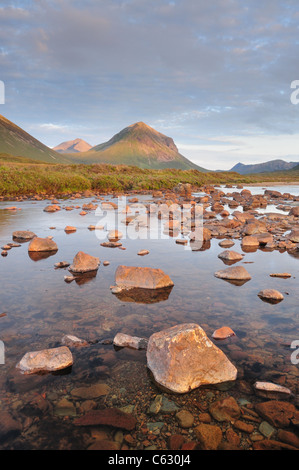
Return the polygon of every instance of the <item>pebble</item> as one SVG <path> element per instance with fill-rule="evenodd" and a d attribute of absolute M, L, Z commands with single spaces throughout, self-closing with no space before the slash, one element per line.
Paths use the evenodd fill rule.
<path fill-rule="evenodd" d="M 194 420 L 194 416 L 187 410 L 181 410 L 177 413 L 176 414 L 176 418 L 182 428 L 189 428 L 193 426 Z"/>
<path fill-rule="evenodd" d="M 259 426 L 259 432 L 265 437 L 270 439 L 275 433 L 275 428 L 274 428 L 266 421 L 262 421 Z"/>

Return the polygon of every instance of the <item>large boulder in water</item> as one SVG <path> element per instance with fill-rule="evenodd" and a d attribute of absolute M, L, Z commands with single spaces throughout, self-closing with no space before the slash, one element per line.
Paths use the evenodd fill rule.
<path fill-rule="evenodd" d="M 139 288 L 148 289 L 157 289 L 161 288 L 170 287 L 174 285 L 173 281 L 170 278 L 163 270 L 159 269 L 152 268 L 146 267 L 131 267 L 120 265 L 117 269 L 115 275 L 115 281 L 116 285 L 125 289 Z"/>
<path fill-rule="evenodd" d="M 28 251 L 31 252 L 44 252 L 57 251 L 58 249 L 57 245 L 53 240 L 49 238 L 44 238 L 37 237 L 33 238 L 28 247 Z"/>
<path fill-rule="evenodd" d="M 98 270 L 99 265 L 100 261 L 98 257 L 94 257 L 81 251 L 76 254 L 76 255 L 73 260 L 73 264 L 69 267 L 69 271 L 76 273 L 84 273 Z"/>
<path fill-rule="evenodd" d="M 226 356 L 207 336 L 203 329 L 197 324 L 189 323 L 191 324 L 181 324 L 153 334 L 149 339 L 147 350 L 147 364 L 153 375 L 156 382 L 171 391 L 178 393 L 185 393 L 202 385 L 215 384 L 235 380 L 237 376 L 237 369 L 229 360 Z"/>

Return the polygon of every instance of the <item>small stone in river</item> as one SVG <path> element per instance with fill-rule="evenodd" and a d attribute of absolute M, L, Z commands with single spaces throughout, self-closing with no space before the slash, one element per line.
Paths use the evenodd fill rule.
<path fill-rule="evenodd" d="M 8 253 L 6 252 L 8 251 L 4 250 L 1 252 L 1 256 L 6 257 Z"/>
<path fill-rule="evenodd" d="M 66 226 L 64 230 L 66 233 L 75 232 L 76 232 L 77 228 L 76 230 L 76 227 L 70 226 Z"/>
<path fill-rule="evenodd" d="M 143 338 L 132 336 L 122 333 L 117 333 L 113 341 L 114 345 L 120 347 L 128 347 L 134 349 L 145 349 L 147 344 L 147 340 Z"/>
<path fill-rule="evenodd" d="M 202 450 L 217 450 L 222 440 L 222 429 L 218 426 L 202 423 L 195 428 L 195 433 L 197 438 L 200 443 Z"/>
<path fill-rule="evenodd" d="M 179 425 L 183 428 L 189 428 L 193 426 L 194 420 L 194 416 L 187 410 L 180 410 L 176 415 L 177 421 L 178 419 Z"/>
<path fill-rule="evenodd" d="M 262 421 L 259 426 L 259 432 L 264 436 L 269 439 L 273 436 L 276 430 L 266 421 Z"/>
<path fill-rule="evenodd" d="M 188 244 L 188 240 L 186 239 L 176 239 L 176 244 L 179 244 L 184 245 Z"/>
<path fill-rule="evenodd" d="M 254 388 L 255 390 L 257 395 L 265 397 L 270 398 L 290 397 L 292 394 L 291 390 L 283 386 L 269 382 L 264 382 L 258 381 L 254 383 Z"/>
<path fill-rule="evenodd" d="M 218 329 L 213 332 L 212 337 L 215 339 L 225 339 L 232 336 L 235 336 L 235 334 L 233 330 L 230 327 L 224 326 L 219 329 Z"/>
<path fill-rule="evenodd" d="M 271 273 L 270 276 L 273 277 L 286 278 L 290 278 L 292 275 L 289 273 Z"/>
<path fill-rule="evenodd" d="M 213 418 L 220 422 L 225 421 L 229 421 L 233 420 L 238 419 L 241 413 L 240 407 L 234 398 L 232 396 L 213 402 L 209 409 L 209 411 Z"/>
<path fill-rule="evenodd" d="M 72 265 L 69 267 L 69 271 L 77 273 L 82 273 L 99 270 L 98 269 L 99 265 L 100 265 L 100 261 L 98 257 L 94 257 L 81 251 L 79 252 L 78 252 L 74 258 Z"/>
<path fill-rule="evenodd" d="M 271 302 L 276 303 L 281 301 L 285 298 L 284 297 L 279 291 L 272 289 L 264 289 L 258 293 L 258 296 L 263 300 L 265 300 L 271 303 Z"/>
<path fill-rule="evenodd" d="M 16 367 L 24 374 L 31 374 L 41 372 L 51 372 L 64 369 L 70 367 L 73 363 L 73 358 L 71 352 L 68 347 L 62 345 L 61 347 L 30 352 L 26 353 Z"/>
<path fill-rule="evenodd" d="M 149 254 L 149 250 L 141 250 L 137 253 L 139 256 L 143 256 Z"/>
<path fill-rule="evenodd" d="M 224 240 L 220 242 L 219 241 L 219 246 L 225 248 L 229 248 L 235 245 L 234 241 L 227 239 L 225 240 Z"/>
<path fill-rule="evenodd" d="M 237 261 L 243 259 L 243 255 L 231 250 L 226 250 L 224 251 L 218 255 L 218 258 L 228 261 Z"/>
<path fill-rule="evenodd" d="M 62 262 L 55 263 L 54 266 L 56 268 L 64 268 L 69 266 L 71 264 L 65 261 L 60 261 Z"/>
<path fill-rule="evenodd" d="M 64 275 L 64 281 L 68 283 L 69 283 L 75 280 L 76 279 L 75 276 L 70 276 L 66 275 L 65 277 Z"/>
<path fill-rule="evenodd" d="M 103 265 L 106 266 L 110 265 L 110 262 L 109 261 L 105 261 L 104 260 Z"/>
<path fill-rule="evenodd" d="M 88 344 L 88 342 L 75 336 L 71 335 L 64 335 L 61 341 L 63 345 L 70 347 L 87 346 Z"/>

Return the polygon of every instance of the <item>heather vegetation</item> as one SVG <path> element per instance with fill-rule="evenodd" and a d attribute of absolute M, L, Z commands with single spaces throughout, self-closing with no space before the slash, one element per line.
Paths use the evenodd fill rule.
<path fill-rule="evenodd" d="M 280 181 L 282 182 L 299 181 L 299 170 L 292 171 L 245 175 L 229 172 L 208 172 L 204 173 L 197 170 L 190 170 L 168 169 L 163 170 L 143 169 L 133 166 L 100 164 L 86 165 L 82 164 L 74 165 L 62 165 L 19 163 L 15 161 L 8 162 L 5 158 L 0 160 L 0 196 L 12 196 L 36 194 L 67 194 L 88 189 L 103 192 L 137 190 L 152 190 L 173 189 L 179 182 L 189 183 L 194 187 L 199 187 L 208 184 L 245 184 Z"/>

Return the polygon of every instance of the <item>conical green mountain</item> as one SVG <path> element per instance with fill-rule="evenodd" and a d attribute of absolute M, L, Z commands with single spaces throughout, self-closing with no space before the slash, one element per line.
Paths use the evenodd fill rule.
<path fill-rule="evenodd" d="M 7 154 L 16 157 L 21 157 L 35 161 L 50 163 L 69 163 L 69 160 L 40 142 L 15 124 L 8 120 L 4 116 L 0 115 L 0 154 Z M 22 158 L 18 160 L 22 161 Z"/>
<path fill-rule="evenodd" d="M 98 163 L 119 164 L 134 165 L 143 168 L 162 169 L 166 168 L 189 169 L 196 169 L 200 171 L 208 171 L 193 163 L 180 154 L 172 138 L 166 136 L 147 125 L 142 122 L 138 122 L 127 127 L 115 135 L 107 142 L 96 146 L 85 152 L 69 155 L 73 162 L 80 163 Z"/>

